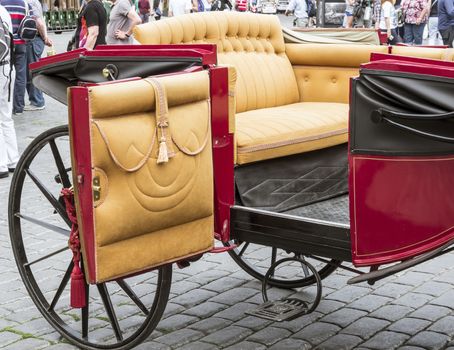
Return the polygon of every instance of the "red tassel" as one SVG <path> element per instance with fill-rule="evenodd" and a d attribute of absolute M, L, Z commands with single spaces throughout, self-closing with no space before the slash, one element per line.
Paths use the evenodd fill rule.
<path fill-rule="evenodd" d="M 71 276 L 70 299 L 70 304 L 72 308 L 82 308 L 86 306 L 85 280 L 84 275 L 81 270 L 78 262 L 74 264 L 74 266 Z"/>

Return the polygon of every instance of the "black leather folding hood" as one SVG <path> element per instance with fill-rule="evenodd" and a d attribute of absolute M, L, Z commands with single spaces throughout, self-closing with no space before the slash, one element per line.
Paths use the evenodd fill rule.
<path fill-rule="evenodd" d="M 353 154 L 399 155 L 429 155 L 454 154 L 454 79 L 407 73 L 369 70 L 363 69 L 359 77 L 352 80 L 352 91 L 350 107 L 350 149 Z"/>

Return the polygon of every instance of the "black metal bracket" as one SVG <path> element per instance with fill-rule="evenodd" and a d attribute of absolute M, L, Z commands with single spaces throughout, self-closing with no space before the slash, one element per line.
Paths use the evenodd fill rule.
<path fill-rule="evenodd" d="M 388 267 L 381 269 L 374 270 L 368 273 L 363 274 L 355 277 L 347 281 L 348 284 L 354 284 L 362 282 L 374 283 L 379 280 L 392 275 L 396 273 L 417 265 L 421 263 L 442 255 L 454 250 L 454 247 L 449 247 L 454 244 L 454 239 L 452 239 L 440 247 L 432 251 L 425 253 L 413 258 L 409 259 Z"/>
<path fill-rule="evenodd" d="M 293 257 L 290 257 L 279 260 L 270 266 L 262 282 L 262 295 L 264 302 L 256 309 L 246 312 L 247 314 L 266 319 L 279 322 L 289 320 L 312 313 L 316 309 L 320 302 L 322 294 L 322 285 L 321 278 L 316 268 L 311 264 L 297 256 Z M 269 301 L 267 291 L 268 282 L 277 267 L 282 264 L 291 261 L 295 261 L 300 263 L 303 268 L 307 268 L 315 276 L 317 290 L 315 298 L 311 305 L 305 301 L 295 298 L 286 298 L 275 301 Z"/>

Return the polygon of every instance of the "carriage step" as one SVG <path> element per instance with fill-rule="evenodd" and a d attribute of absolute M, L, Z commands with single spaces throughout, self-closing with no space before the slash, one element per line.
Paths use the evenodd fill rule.
<path fill-rule="evenodd" d="M 293 319 L 308 313 L 309 307 L 307 303 L 299 299 L 291 298 L 274 301 L 269 301 L 262 304 L 257 308 L 246 312 L 247 314 L 269 320 L 280 322 Z"/>

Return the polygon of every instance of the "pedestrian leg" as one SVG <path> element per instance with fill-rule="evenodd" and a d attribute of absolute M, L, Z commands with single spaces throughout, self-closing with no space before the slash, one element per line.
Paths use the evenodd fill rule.
<path fill-rule="evenodd" d="M 24 99 L 26 87 L 27 69 L 26 44 L 20 44 L 16 45 L 15 44 L 14 53 L 15 60 L 14 64 L 16 75 L 14 86 L 13 111 L 14 114 L 22 114 L 24 107 Z"/>
<path fill-rule="evenodd" d="M 12 118 L 12 99 L 9 99 L 10 90 L 9 77 L 9 66 L 5 66 L 1 67 L 4 68 L 0 74 L 0 172 L 4 172 L 8 171 L 8 168 L 15 168 L 19 158 L 16 135 L 14 127 L 14 122 Z M 14 70 L 11 75 L 12 82 L 14 80 Z"/>
<path fill-rule="evenodd" d="M 411 24 L 406 23 L 404 26 L 404 43 L 408 44 L 412 44 L 414 39 L 413 38 L 413 25 Z"/>
<path fill-rule="evenodd" d="M 425 23 L 422 23 L 418 25 L 415 24 L 413 27 L 414 44 L 417 45 L 422 45 L 424 28 L 425 27 Z"/>
<path fill-rule="evenodd" d="M 31 105 L 37 107 L 44 107 L 45 103 L 44 97 L 42 92 L 37 88 L 33 84 L 30 70 L 28 68 L 29 64 L 36 62 L 41 58 L 45 46 L 44 42 L 41 37 L 37 37 L 27 44 L 27 67 L 26 71 L 27 79 L 26 88 L 29 96 L 29 100 Z"/>

